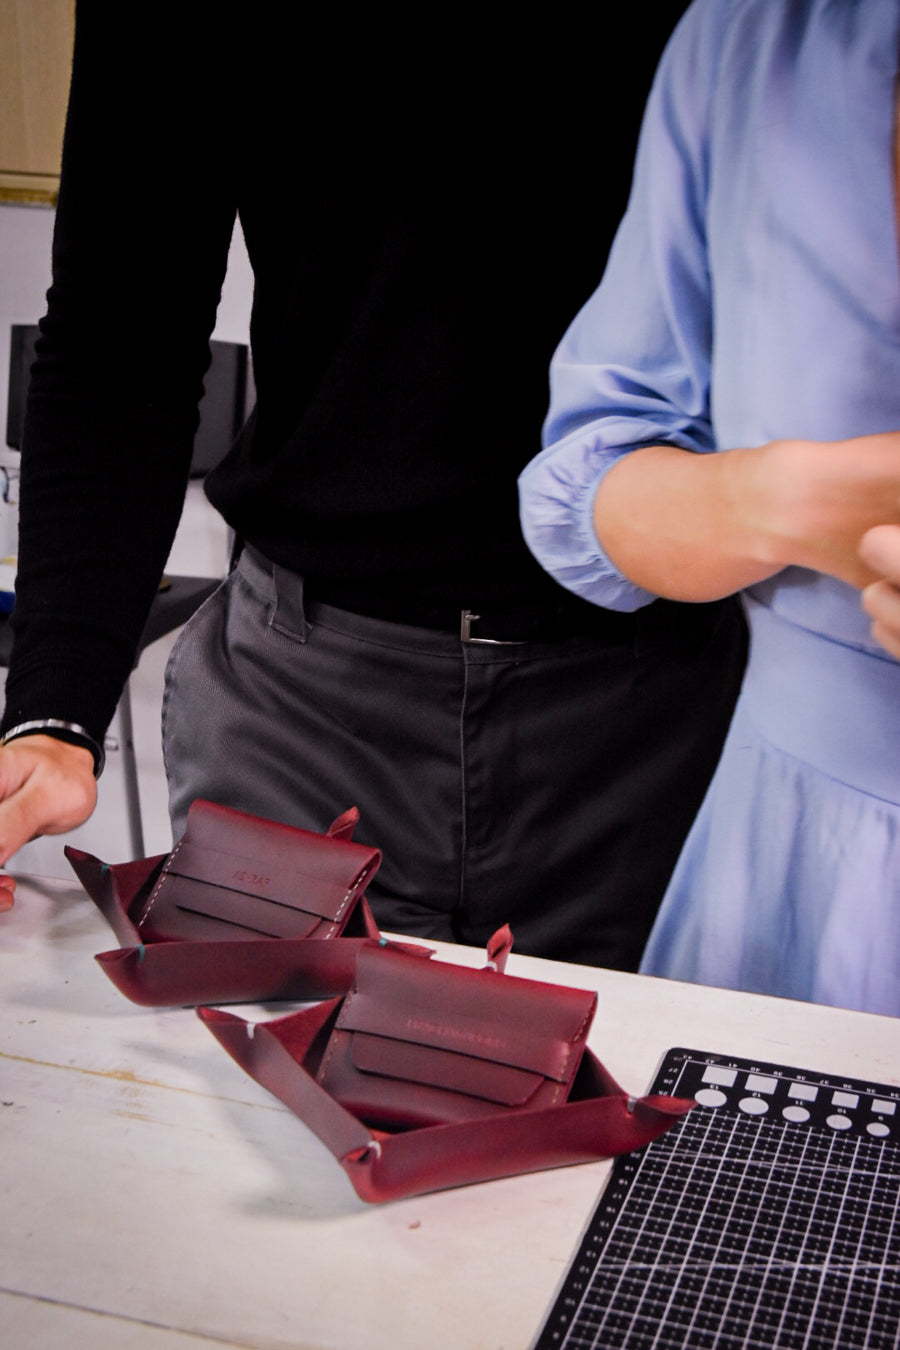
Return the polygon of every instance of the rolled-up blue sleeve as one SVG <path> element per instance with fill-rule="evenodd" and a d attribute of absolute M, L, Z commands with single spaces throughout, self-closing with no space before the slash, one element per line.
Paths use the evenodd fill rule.
<path fill-rule="evenodd" d="M 712 7 L 701 0 L 687 12 L 664 54 L 650 95 L 639 144 L 631 196 L 600 287 L 577 316 L 557 350 L 551 366 L 551 402 L 543 433 L 544 450 L 526 467 L 519 479 L 522 528 L 526 542 L 542 566 L 563 586 L 593 603 L 616 610 L 634 610 L 656 598 L 617 571 L 604 551 L 593 526 L 594 499 L 607 472 L 624 455 L 643 445 L 669 443 L 697 453 L 715 450 L 709 407 L 712 320 L 705 231 L 709 106 L 715 81 L 716 25 L 703 22 Z"/>

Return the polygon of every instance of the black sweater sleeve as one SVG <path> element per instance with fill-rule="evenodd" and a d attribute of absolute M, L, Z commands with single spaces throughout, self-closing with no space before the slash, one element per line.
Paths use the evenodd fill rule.
<path fill-rule="evenodd" d="M 204 372 L 235 214 L 230 164 L 226 91 L 233 86 L 216 20 L 217 6 L 202 16 L 167 3 L 135 6 L 80 0 L 53 251 L 52 281 L 30 388 L 23 441 L 15 642 L 7 683 L 3 730 L 29 719 L 53 717 L 80 723 L 100 740 L 112 716 L 175 532 L 181 510 Z"/>

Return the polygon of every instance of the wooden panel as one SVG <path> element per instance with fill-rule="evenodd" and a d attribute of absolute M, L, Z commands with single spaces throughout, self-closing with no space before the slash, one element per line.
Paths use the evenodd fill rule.
<path fill-rule="evenodd" d="M 0 200 L 55 203 L 69 84 L 74 30 L 74 0 L 0 0 L 0 52 L 4 53 L 0 85 Z"/>

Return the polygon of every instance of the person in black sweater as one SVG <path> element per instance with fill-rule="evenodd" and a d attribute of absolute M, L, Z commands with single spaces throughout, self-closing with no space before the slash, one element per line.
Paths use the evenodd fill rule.
<path fill-rule="evenodd" d="M 519 17 L 515 28 L 440 14 L 427 35 L 379 10 L 343 20 L 287 7 L 191 6 L 126 6 L 80 2 L 48 304 L 32 377 L 23 446 L 15 640 L 0 734 L 0 864 L 34 833 L 68 830 L 93 809 L 92 767 L 127 674 L 181 511 L 208 345 L 237 213 L 255 276 L 251 340 L 258 403 L 239 441 L 207 481 L 207 494 L 245 546 L 236 570 L 184 631 L 172 655 L 163 710 L 174 834 L 197 795 L 316 830 L 352 803 L 361 807 L 360 837 L 383 848 L 385 861 L 369 896 L 382 927 L 478 943 L 508 919 L 520 951 L 633 969 L 674 861 L 718 756 L 743 668 L 744 624 L 732 602 L 702 607 L 658 603 L 634 617 L 598 610 L 565 593 L 532 560 L 518 529 L 516 474 L 538 449 L 550 355 L 575 311 L 596 287 L 627 193 L 639 120 L 657 57 L 683 5 L 661 6 L 631 22 L 597 15 L 573 33 Z"/>

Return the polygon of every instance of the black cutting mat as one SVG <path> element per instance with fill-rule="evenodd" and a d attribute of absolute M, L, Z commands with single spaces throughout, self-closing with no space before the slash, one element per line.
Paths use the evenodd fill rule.
<path fill-rule="evenodd" d="M 667 1053 L 651 1091 L 698 1099 L 702 1102 L 669 1132 L 642 1151 L 618 1159 L 534 1350 L 889 1350 L 900 1348 L 900 1089 L 676 1048 Z"/>

